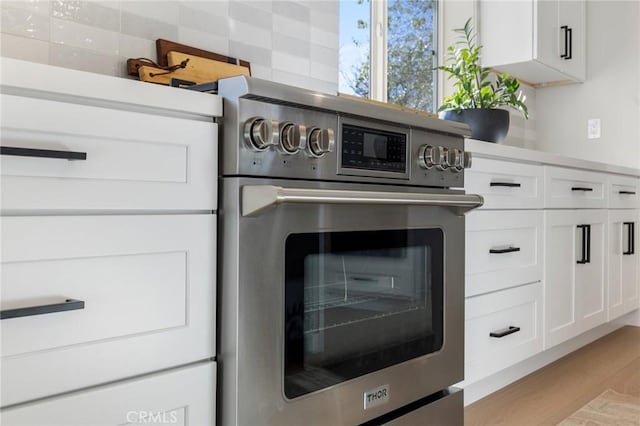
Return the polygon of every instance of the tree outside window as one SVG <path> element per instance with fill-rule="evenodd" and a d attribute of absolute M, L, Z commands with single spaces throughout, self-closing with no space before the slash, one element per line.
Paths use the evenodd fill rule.
<path fill-rule="evenodd" d="M 397 104 L 407 107 L 429 111 L 435 111 L 436 91 L 436 75 L 434 70 L 437 65 L 436 47 L 437 43 L 437 2 L 433 0 L 341 0 L 340 5 L 340 63 L 339 90 L 344 93 Z"/>

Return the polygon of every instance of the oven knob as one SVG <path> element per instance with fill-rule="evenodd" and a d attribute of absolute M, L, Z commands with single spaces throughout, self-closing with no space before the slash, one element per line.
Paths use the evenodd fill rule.
<path fill-rule="evenodd" d="M 437 169 L 442 171 L 446 170 L 449 166 L 449 158 L 448 149 L 442 146 L 438 146 L 434 152 L 434 161 Z"/>
<path fill-rule="evenodd" d="M 315 157 L 320 157 L 329 152 L 333 152 L 335 141 L 334 133 L 333 129 L 329 129 L 311 128 L 307 133 L 307 151 L 310 156 Z"/>
<path fill-rule="evenodd" d="M 297 153 L 300 149 L 304 147 L 306 137 L 305 126 L 287 122 L 280 124 L 279 139 L 279 143 L 278 147 L 281 153 L 292 155 Z"/>
<path fill-rule="evenodd" d="M 278 140 L 278 125 L 277 121 L 270 120 L 260 117 L 255 117 L 245 121 L 244 132 L 244 140 L 248 143 L 250 148 L 255 151 L 264 151 L 270 147 L 268 146 L 276 145 Z"/>
<path fill-rule="evenodd" d="M 456 148 L 449 151 L 448 156 L 448 164 L 452 171 L 457 173 L 463 170 L 463 152 Z"/>
<path fill-rule="evenodd" d="M 465 168 L 471 168 L 472 164 L 472 156 L 471 152 L 463 152 L 463 162 L 462 167 Z"/>
<path fill-rule="evenodd" d="M 430 145 L 421 145 L 418 156 L 419 166 L 428 170 L 432 168 L 436 164 L 434 160 L 434 147 Z"/>

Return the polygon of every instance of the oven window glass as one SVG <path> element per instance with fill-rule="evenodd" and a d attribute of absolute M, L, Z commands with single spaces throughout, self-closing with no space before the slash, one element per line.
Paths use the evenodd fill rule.
<path fill-rule="evenodd" d="M 295 234 L 287 237 L 285 251 L 285 372 L 284 383 L 285 395 L 290 399 L 334 385 L 359 376 L 437 351 L 443 346 L 443 235 L 440 229 L 398 230 Z"/>

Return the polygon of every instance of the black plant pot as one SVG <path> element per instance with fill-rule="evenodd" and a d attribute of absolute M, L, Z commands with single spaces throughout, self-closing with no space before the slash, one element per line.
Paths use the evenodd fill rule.
<path fill-rule="evenodd" d="M 443 119 L 448 120 L 465 123 L 471 128 L 471 138 L 489 142 L 500 143 L 506 136 L 509 129 L 510 118 L 508 110 L 499 109 L 477 108 L 475 109 L 465 109 L 458 113 L 454 110 L 449 110 L 440 112 L 439 117 Z"/>

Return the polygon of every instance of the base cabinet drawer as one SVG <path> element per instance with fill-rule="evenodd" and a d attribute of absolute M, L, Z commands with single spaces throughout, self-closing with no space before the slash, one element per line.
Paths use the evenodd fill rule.
<path fill-rule="evenodd" d="M 609 175 L 609 208 L 622 209 L 635 209 L 640 208 L 640 179 L 633 177 L 628 177 L 616 175 Z"/>
<path fill-rule="evenodd" d="M 465 172 L 465 189 L 467 193 L 479 194 L 484 197 L 484 204 L 481 209 L 534 209 L 543 207 L 543 167 L 539 165 L 522 164 L 512 162 L 479 158 L 474 158 L 470 169 Z"/>
<path fill-rule="evenodd" d="M 474 211 L 466 216 L 466 269 L 465 292 L 467 297 L 541 280 L 543 276 L 542 258 L 543 254 L 543 246 L 544 216 L 542 211 Z"/>
<path fill-rule="evenodd" d="M 2 410 L 0 414 L 0 420 L 4 426 L 109 426 L 154 424 L 192 426 L 211 426 L 215 424 L 215 406 L 216 372 L 215 363 L 207 362 L 108 385 Z"/>
<path fill-rule="evenodd" d="M 2 154 L 0 160 L 2 211 L 97 210 L 215 210 L 217 205 L 216 185 L 217 169 L 217 123 L 164 116 L 2 94 Z"/>
<path fill-rule="evenodd" d="M 1 321 L 1 368 L 2 406 L 14 404 L 209 358 L 215 354 L 215 215 L 201 215 L 10 217 L 2 218 L 3 247 L 1 296 L 3 315 L 14 316 Z M 71 310 L 55 311 L 61 305 Z"/>
<path fill-rule="evenodd" d="M 535 283 L 466 299 L 465 342 L 465 383 L 471 383 L 534 355 L 542 350 L 543 344 L 542 321 L 542 283 Z"/>
<path fill-rule="evenodd" d="M 545 166 L 545 208 L 606 208 L 608 201 L 606 186 L 607 178 L 607 174 L 549 166 Z"/>

